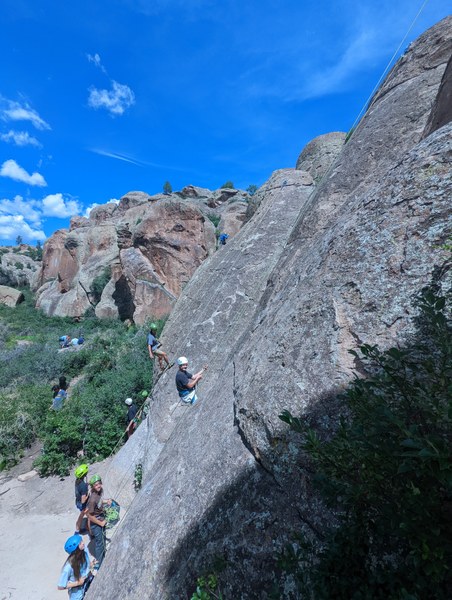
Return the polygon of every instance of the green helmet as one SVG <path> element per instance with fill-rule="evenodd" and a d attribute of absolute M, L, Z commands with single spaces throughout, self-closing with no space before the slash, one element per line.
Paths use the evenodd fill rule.
<path fill-rule="evenodd" d="M 157 329 L 157 324 L 155 323 L 151 323 L 150 325 L 150 329 L 152 330 Z"/>
<path fill-rule="evenodd" d="M 141 393 L 141 395 L 143 398 L 147 398 L 148 395 L 148 391 L 147 390 L 143 390 Z"/>
<path fill-rule="evenodd" d="M 95 483 L 99 482 L 102 482 L 100 475 L 96 474 L 89 480 L 89 483 L 92 487 Z"/>
<path fill-rule="evenodd" d="M 77 479 L 79 479 L 85 476 L 88 472 L 88 464 L 81 464 L 75 469 L 74 474 Z"/>

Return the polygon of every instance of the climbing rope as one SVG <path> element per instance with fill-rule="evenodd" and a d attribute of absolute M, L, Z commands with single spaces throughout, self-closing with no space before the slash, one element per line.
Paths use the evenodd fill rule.
<path fill-rule="evenodd" d="M 389 61 L 371 92 L 369 96 L 366 100 L 358 115 L 355 120 L 350 130 L 351 132 L 355 128 L 357 124 L 360 120 L 362 115 L 368 106 L 370 101 L 379 87 L 383 79 L 386 75 L 394 60 L 398 54 L 400 50 L 404 44 L 408 36 L 425 7 L 428 4 L 429 0 L 424 0 L 424 1 L 410 25 L 407 31 Z"/>

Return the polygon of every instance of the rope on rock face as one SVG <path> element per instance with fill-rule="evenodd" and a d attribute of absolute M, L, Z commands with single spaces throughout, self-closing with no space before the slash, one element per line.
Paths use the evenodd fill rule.
<path fill-rule="evenodd" d="M 355 120 L 352 125 L 349 131 L 353 131 L 357 124 L 360 120 L 363 113 L 366 109 L 370 101 L 375 93 L 379 87 L 383 79 L 386 75 L 394 60 L 402 47 L 420 15 L 423 11 L 427 4 L 428 4 L 429 0 L 424 0 L 424 1 L 410 25 L 408 29 L 388 63 L 383 71 L 381 75 L 364 104 Z"/>

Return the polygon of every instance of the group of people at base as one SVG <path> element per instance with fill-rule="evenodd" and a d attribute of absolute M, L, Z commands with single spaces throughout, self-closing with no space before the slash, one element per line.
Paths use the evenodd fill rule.
<path fill-rule="evenodd" d="M 105 555 L 106 547 L 106 528 L 107 524 L 106 511 L 110 509 L 113 512 L 117 511 L 119 520 L 119 506 L 111 499 L 104 499 L 103 494 L 103 488 L 101 476 L 96 474 L 87 481 L 88 465 L 83 464 L 75 469 L 75 502 L 79 513 L 74 534 L 67 539 L 64 548 L 69 556 L 64 563 L 57 586 L 59 590 L 68 590 L 70 600 L 82 600 L 91 582 L 101 565 Z M 91 556 L 84 542 L 83 535 L 89 535 L 94 541 L 94 557 Z"/>
<path fill-rule="evenodd" d="M 60 348 L 67 348 L 73 346 L 81 345 L 84 343 L 84 339 L 81 333 L 78 337 L 71 338 L 69 335 L 66 335 L 60 336 L 59 341 Z"/>

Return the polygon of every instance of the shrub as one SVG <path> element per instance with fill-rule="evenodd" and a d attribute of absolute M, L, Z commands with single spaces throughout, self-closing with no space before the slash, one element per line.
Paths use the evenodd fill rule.
<path fill-rule="evenodd" d="M 24 268 L 23 264 L 19 262 L 15 262 L 15 265 L 14 265 L 16 269 L 22 270 Z"/>
<path fill-rule="evenodd" d="M 228 180 L 221 186 L 221 189 L 235 189 L 232 181 Z"/>
<path fill-rule="evenodd" d="M 258 186 L 254 184 L 250 184 L 246 190 L 251 196 L 255 194 L 257 192 L 258 188 Z"/>
<path fill-rule="evenodd" d="M 280 566 L 295 576 L 304 598 L 320 600 L 329 598 L 350 599 L 430 599 L 445 600 L 451 596 L 452 528 L 450 516 L 452 504 L 452 399 L 451 395 L 452 351 L 450 294 L 442 296 L 436 286 L 423 291 L 419 299 L 420 315 L 417 319 L 418 333 L 404 349 L 392 348 L 383 353 L 376 346 L 364 345 L 354 355 L 367 370 L 368 378 L 355 380 L 344 396 L 345 406 L 338 430 L 330 440 L 321 440 L 317 432 L 307 426 L 303 419 L 296 418 L 286 411 L 279 417 L 301 436 L 301 447 L 311 456 L 316 473 L 315 482 L 325 502 L 339 514 L 339 525 L 327 532 L 325 542 L 320 547 L 300 537 L 281 555 Z"/>
<path fill-rule="evenodd" d="M 111 278 L 111 266 L 105 266 L 101 274 L 95 277 L 91 283 L 90 292 L 92 296 L 94 304 L 98 304 L 100 302 L 103 290 Z"/>
<path fill-rule="evenodd" d="M 163 186 L 163 193 L 167 195 L 171 194 L 173 190 L 172 189 L 171 183 L 168 181 L 166 181 Z"/>
<path fill-rule="evenodd" d="M 216 228 L 217 228 L 221 219 L 221 217 L 216 215 L 210 214 L 209 213 L 208 217 L 215 227 Z"/>

